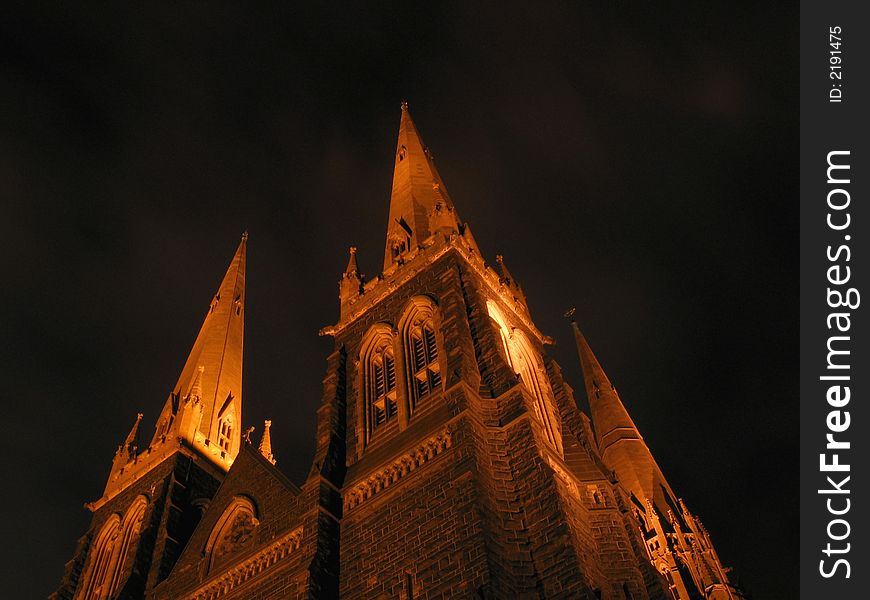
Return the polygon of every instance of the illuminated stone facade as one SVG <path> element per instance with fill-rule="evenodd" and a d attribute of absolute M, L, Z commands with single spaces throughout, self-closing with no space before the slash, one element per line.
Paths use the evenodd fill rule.
<path fill-rule="evenodd" d="M 252 598 L 434 599 L 438 598 L 723 599 L 742 597 L 730 584 L 705 529 L 674 494 L 579 329 L 573 323 L 592 419 L 577 408 L 572 390 L 544 348 L 553 342 L 534 326 L 522 289 L 498 256 L 495 268 L 484 260 L 467 224 L 462 222 L 406 107 L 402 108 L 382 274 L 366 282 L 360 273 L 354 248 L 339 285 L 340 319 L 320 332 L 335 339 L 335 349 L 328 358 L 311 471 L 300 488 L 285 478 L 273 463 L 269 422 L 258 448 L 241 432 L 245 235 L 214 298 L 191 354 L 157 421 L 157 429 L 148 448 L 138 448 L 139 418 L 116 454 L 103 497 L 87 506 L 95 513 L 68 566 L 56 599 L 140 598 L 206 600 Z"/>

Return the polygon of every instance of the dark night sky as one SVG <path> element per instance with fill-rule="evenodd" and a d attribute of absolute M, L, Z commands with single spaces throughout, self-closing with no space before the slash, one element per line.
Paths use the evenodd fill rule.
<path fill-rule="evenodd" d="M 3 319 L 0 324 L 3 411 L 3 586 L 17 597 L 43 597 L 53 590 L 90 518 L 82 504 L 101 495 L 115 449 L 141 410 L 148 433 L 181 367 L 242 231 L 249 230 L 244 412 L 258 440 L 263 418 L 272 418 L 277 465 L 299 483 L 310 463 L 321 380 L 332 341 L 316 333 L 338 317 L 337 282 L 350 244 L 359 246 L 361 267 L 372 275 L 380 269 L 400 100 L 406 99 L 463 219 L 469 222 L 486 257 L 501 253 L 524 287 L 537 325 L 559 342 L 552 351 L 581 397 L 582 381 L 563 309 L 576 304 L 579 322 L 677 493 L 705 522 L 725 563 L 734 567 L 758 599 L 797 598 L 797 180 L 797 15 L 767 3 L 741 7 L 731 2 L 638 6 L 615 2 L 547 4 L 509 8 L 502 3 L 376 3 L 378 7 L 201 4 L 159 9 L 140 3 L 86 8 L 29 3 L 0 8 L 0 216 Z"/>

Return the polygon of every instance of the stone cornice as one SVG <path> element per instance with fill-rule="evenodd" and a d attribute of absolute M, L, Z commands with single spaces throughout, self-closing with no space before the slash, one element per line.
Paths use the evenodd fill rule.
<path fill-rule="evenodd" d="M 452 437 L 448 426 L 442 430 L 418 443 L 383 468 L 372 473 L 362 481 L 354 485 L 344 493 L 344 511 L 348 512 L 413 472 L 452 447 Z"/>
<path fill-rule="evenodd" d="M 208 579 L 194 591 L 183 596 L 187 600 L 214 600 L 227 594 L 239 586 L 256 577 L 289 555 L 300 547 L 304 528 L 300 526 L 256 552 L 244 560 Z"/>

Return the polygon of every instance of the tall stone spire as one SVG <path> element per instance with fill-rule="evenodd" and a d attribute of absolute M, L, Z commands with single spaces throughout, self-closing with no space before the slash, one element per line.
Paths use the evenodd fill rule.
<path fill-rule="evenodd" d="M 687 511 L 683 502 L 676 497 L 655 460 L 573 317 L 573 308 L 566 316 L 570 317 L 583 372 L 593 425 L 602 459 L 607 466 L 614 471 L 620 484 L 636 498 L 635 508 L 643 513 L 642 522 L 645 538 L 648 543 L 655 539 L 655 546 L 648 545 L 649 558 L 657 570 L 666 573 L 673 595 L 680 598 L 704 597 L 713 600 L 743 600 L 743 595 L 728 581 L 727 570 L 722 565 L 708 536 L 698 521 Z"/>
<path fill-rule="evenodd" d="M 154 441 L 180 437 L 224 468 L 228 468 L 238 452 L 241 439 L 242 377 L 247 233 L 245 233 L 211 302 L 202 326 L 176 383 L 158 420 Z"/>
<path fill-rule="evenodd" d="M 601 456 L 606 465 L 615 471 L 621 483 L 643 503 L 651 500 L 662 515 L 671 510 L 676 511 L 676 498 L 638 430 L 573 317 L 571 312 L 571 322 L 583 373 L 592 422 Z"/>
<path fill-rule="evenodd" d="M 400 258 L 407 251 L 415 249 L 431 235 L 439 231 L 450 232 L 460 232 L 460 222 L 446 188 L 435 166 L 432 154 L 423 142 L 410 115 L 407 103 L 403 103 L 395 160 L 384 263 L 385 270 Z"/>
<path fill-rule="evenodd" d="M 582 368 L 593 423 L 599 448 L 602 453 L 620 439 L 633 439 L 642 440 L 640 434 L 621 401 L 616 391 L 590 347 L 585 337 L 577 325 L 576 321 L 572 319 L 571 323 Z"/>

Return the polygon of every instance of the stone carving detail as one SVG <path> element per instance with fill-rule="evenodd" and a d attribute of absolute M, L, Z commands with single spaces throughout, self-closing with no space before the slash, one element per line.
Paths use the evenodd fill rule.
<path fill-rule="evenodd" d="M 262 573 L 280 561 L 284 559 L 300 547 L 304 528 L 300 526 L 241 563 L 225 571 L 218 577 L 210 580 L 203 586 L 188 596 L 186 600 L 215 600 L 227 594 L 239 586 Z"/>
<path fill-rule="evenodd" d="M 434 435 L 402 455 L 390 465 L 385 468 L 370 475 L 367 479 L 351 488 L 344 496 L 344 510 L 349 511 L 398 481 L 406 475 L 430 461 L 452 446 L 452 439 L 449 431 L 445 430 Z"/>
<path fill-rule="evenodd" d="M 255 529 L 258 523 L 251 513 L 246 512 L 242 512 L 236 515 L 229 527 L 222 537 L 215 546 L 213 552 L 213 565 L 225 562 L 227 555 L 231 554 L 243 549 L 252 538 Z"/>

